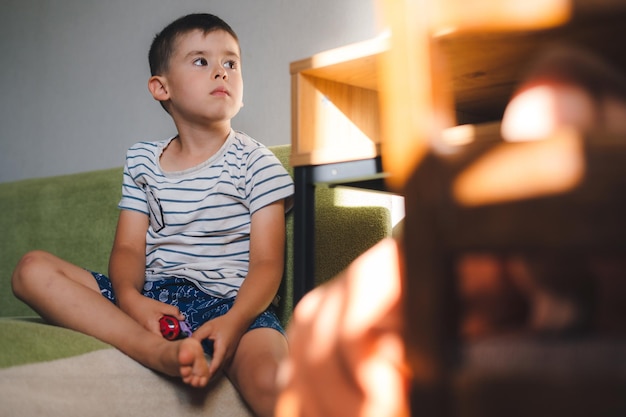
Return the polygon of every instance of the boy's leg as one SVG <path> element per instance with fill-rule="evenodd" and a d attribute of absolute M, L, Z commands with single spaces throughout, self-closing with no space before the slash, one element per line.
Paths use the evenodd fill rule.
<path fill-rule="evenodd" d="M 159 335 L 149 332 L 107 299 L 100 294 L 99 287 L 91 273 L 48 253 L 40 251 L 34 251 L 25 255 L 18 264 L 12 276 L 12 284 L 15 295 L 35 310 L 48 322 L 93 336 L 114 346 L 132 358 L 146 366 L 169 375 L 182 377 L 185 382 L 195 386 L 207 384 L 208 367 L 200 342 L 190 338 L 176 343 L 168 342 Z"/>
<path fill-rule="evenodd" d="M 242 396 L 258 417 L 273 416 L 278 393 L 276 382 L 277 371 L 280 363 L 287 355 L 288 349 L 287 340 L 283 334 L 273 328 L 257 328 L 246 332 L 240 341 L 232 361 L 226 369 L 227 374 Z"/>

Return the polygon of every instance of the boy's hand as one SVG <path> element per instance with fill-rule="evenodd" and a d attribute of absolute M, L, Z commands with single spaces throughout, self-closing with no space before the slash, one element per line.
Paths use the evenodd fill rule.
<path fill-rule="evenodd" d="M 186 317 L 179 311 L 178 307 L 163 303 L 153 299 L 146 297 L 138 293 L 136 295 L 124 297 L 124 303 L 120 302 L 120 308 L 136 321 L 149 331 L 161 336 L 159 321 L 162 316 L 169 315 L 183 321 Z"/>
<path fill-rule="evenodd" d="M 207 322 L 196 330 L 192 336 L 201 341 L 205 339 L 211 339 L 213 342 L 213 355 L 209 370 L 211 377 L 219 370 L 229 363 L 233 356 L 237 348 L 238 344 L 246 329 L 238 323 L 227 313 L 223 316 L 218 317 Z"/>

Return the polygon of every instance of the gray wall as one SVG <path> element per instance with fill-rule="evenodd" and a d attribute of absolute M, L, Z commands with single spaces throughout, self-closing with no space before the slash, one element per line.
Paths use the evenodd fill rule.
<path fill-rule="evenodd" d="M 173 125 L 164 111 L 151 97 L 147 89 L 148 70 L 147 53 L 152 38 L 161 28 L 177 17 L 192 12 L 211 12 L 225 19 L 239 35 L 243 53 L 244 97 L 245 106 L 232 123 L 235 128 L 246 132 L 267 145 L 285 144 L 290 142 L 290 94 L 289 63 L 321 51 L 376 36 L 376 23 L 374 0 L 9 0 L 0 0 L 0 182 L 121 166 L 127 148 L 137 141 L 162 139 L 174 134 Z"/>

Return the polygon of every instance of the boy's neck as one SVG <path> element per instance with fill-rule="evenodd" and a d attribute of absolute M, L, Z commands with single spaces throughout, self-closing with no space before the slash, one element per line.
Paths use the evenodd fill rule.
<path fill-rule="evenodd" d="M 180 141 L 181 151 L 191 153 L 201 152 L 205 149 L 213 148 L 217 144 L 219 144 L 218 149 L 219 149 L 231 132 L 231 126 L 229 121 L 208 126 L 194 126 L 184 125 L 186 126 L 177 125 L 178 139 Z"/>
<path fill-rule="evenodd" d="M 194 167 L 207 160 L 217 152 L 223 145 L 227 139 L 231 131 L 230 122 L 210 129 L 182 128 L 178 128 L 178 136 L 169 145 L 165 150 L 161 157 L 161 167 L 167 171 L 179 171 Z"/>

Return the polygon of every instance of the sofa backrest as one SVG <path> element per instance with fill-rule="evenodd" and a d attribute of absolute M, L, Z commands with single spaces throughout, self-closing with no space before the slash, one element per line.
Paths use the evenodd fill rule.
<path fill-rule="evenodd" d="M 0 229 L 5 238 L 0 241 L 0 316 L 32 315 L 32 311 L 13 297 L 10 287 L 10 278 L 13 269 L 22 255 L 31 250 L 39 249 L 47 251 L 78 265 L 92 270 L 106 272 L 108 259 L 112 244 L 118 212 L 117 205 L 121 195 L 122 167 L 78 174 L 26 180 L 0 184 Z"/>
<path fill-rule="evenodd" d="M 68 175 L 25 180 L 0 184 L 0 229 L 4 237 L 0 242 L 0 316 L 26 316 L 35 314 L 32 310 L 12 295 L 10 284 L 11 274 L 20 257 L 30 250 L 39 249 L 47 251 L 84 268 L 105 273 L 114 236 L 118 213 L 117 204 L 121 196 L 122 168 L 116 168 Z M 389 209 L 371 204 L 367 193 L 359 193 L 349 208 L 336 204 L 341 194 L 352 192 L 338 188 L 317 187 L 316 196 L 316 278 L 318 282 L 326 281 L 347 266 L 354 258 L 384 237 L 391 235 L 391 223 Z M 281 290 L 281 307 L 279 312 L 282 320 L 287 323 L 292 310 L 293 226 L 293 214 L 288 214 L 287 219 L 287 239 L 285 276 Z M 290 145 L 269 147 L 292 174 L 289 164 Z"/>

